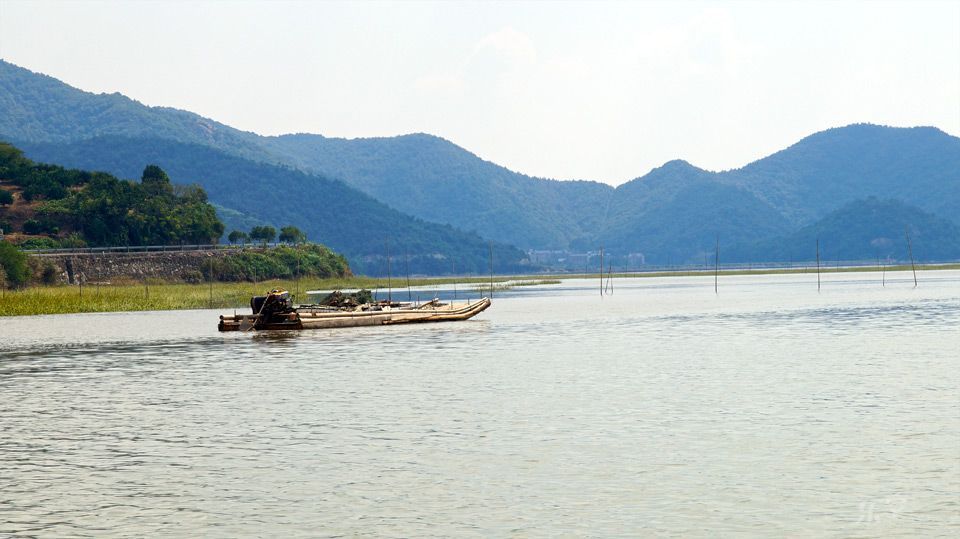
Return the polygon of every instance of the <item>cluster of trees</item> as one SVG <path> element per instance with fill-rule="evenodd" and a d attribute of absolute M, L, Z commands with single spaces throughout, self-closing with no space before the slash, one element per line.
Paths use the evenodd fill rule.
<path fill-rule="evenodd" d="M 0 241 L 0 288 L 9 287 L 18 287 L 26 282 L 30 274 L 27 262 L 27 258 L 25 254 L 8 242 Z"/>
<path fill-rule="evenodd" d="M 317 244 L 308 244 L 297 248 L 286 246 L 263 250 L 238 250 L 225 257 L 213 259 L 211 263 L 202 267 L 203 278 L 224 281 L 257 281 L 274 278 L 292 278 L 298 276 L 313 276 L 323 278 L 344 277 L 352 274 L 346 259 L 325 246 Z"/>
<path fill-rule="evenodd" d="M 231 231 L 227 238 L 231 244 L 241 243 L 245 245 L 247 241 L 256 241 L 266 244 L 272 242 L 277 236 L 277 232 L 275 228 L 268 225 L 262 226 L 253 226 L 249 233 L 238 230 Z M 293 245 L 306 242 L 307 236 L 295 226 L 290 225 L 281 228 L 278 240 L 282 243 L 293 244 Z"/>
<path fill-rule="evenodd" d="M 62 231 L 75 231 L 90 245 L 154 245 L 184 243 L 209 243 L 215 241 L 223 234 L 224 226 L 219 220 L 212 205 L 208 204 L 206 191 L 196 185 L 173 185 L 164 171 L 155 165 L 149 165 L 143 171 L 140 182 L 121 180 L 109 174 L 68 169 L 58 166 L 36 163 L 24 157 L 21 151 L 9 144 L 0 143 L 0 177 L 20 186 L 25 200 L 38 202 L 35 218 L 25 221 L 23 231 L 29 234 L 58 234 Z"/>

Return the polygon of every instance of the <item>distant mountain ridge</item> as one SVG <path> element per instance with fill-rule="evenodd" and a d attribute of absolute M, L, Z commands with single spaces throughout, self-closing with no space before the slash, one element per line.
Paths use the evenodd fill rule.
<path fill-rule="evenodd" d="M 188 112 L 142 105 L 118 95 L 95 95 L 72 88 L 56 80 L 0 61 L 0 134 L 30 151 L 42 151 L 42 159 L 55 162 L 74 158 L 83 141 L 108 134 L 118 146 L 150 145 L 154 139 L 207 147 L 247 162 L 246 167 L 273 166 L 259 181 L 279 183 L 294 194 L 318 177 L 333 178 L 399 211 L 433 223 L 448 225 L 521 248 L 591 250 L 603 245 L 612 253 L 644 252 L 649 263 L 700 261 L 712 250 L 718 236 L 725 245 L 761 245 L 763 239 L 782 238 L 849 203 L 869 197 L 893 199 L 956 224 L 960 222 L 960 140 L 935 128 L 895 128 L 860 124 L 818 132 L 785 149 L 735 170 L 713 173 L 676 160 L 616 188 L 591 181 L 570 182 L 528 177 L 484 160 L 446 140 L 423 133 L 385 138 L 343 139 L 304 134 L 265 137 L 235 129 Z M 83 166 L 111 163 L 110 148 L 102 143 L 90 144 Z M 236 193 L 215 194 L 210 188 L 212 202 L 234 211 L 256 203 L 239 201 Z M 176 169 L 174 162 L 191 159 L 192 151 L 182 146 L 164 168 Z M 290 168 L 305 172 L 295 181 L 272 176 Z M 241 209 L 238 219 L 258 218 Z M 766 252 L 745 253 L 763 261 Z M 72 149 L 56 149 L 67 142 Z M 202 181 L 194 177 L 177 181 Z"/>
<path fill-rule="evenodd" d="M 788 148 L 735 170 L 718 174 L 717 179 L 723 183 L 739 186 L 753 193 L 779 211 L 793 224 L 807 223 L 850 201 L 871 196 L 886 199 L 898 199 L 955 221 L 960 218 L 960 139 L 933 127 L 893 128 L 867 124 L 855 124 L 846 127 L 829 129 L 806 137 Z"/>
<path fill-rule="evenodd" d="M 347 140 L 300 134 L 268 138 L 265 146 L 286 161 L 308 170 L 321 170 L 402 211 L 469 230 L 523 247 L 563 248 L 572 241 L 595 231 L 601 222 L 596 208 L 605 206 L 613 190 L 610 186 L 595 182 L 550 180 L 526 176 L 489 162 L 444 139 L 426 134 L 401 135 L 397 137 Z"/>
<path fill-rule="evenodd" d="M 94 94 L 74 88 L 50 76 L 33 72 L 0 59 L 0 109 L 4 114 L 0 115 L 0 133 L 25 142 L 67 142 L 105 135 L 163 138 L 184 142 L 202 144 L 247 157 L 270 160 L 271 156 L 260 147 L 258 135 L 241 131 L 193 113 L 166 107 L 149 107 L 118 93 L 108 94 Z"/>
<path fill-rule="evenodd" d="M 610 245 L 632 252 L 645 252 L 654 255 L 653 261 L 661 263 L 694 261 L 702 262 L 703 256 L 712 253 L 718 237 L 727 242 L 736 237 L 738 242 L 748 242 L 785 233 L 789 228 L 787 221 L 771 206 L 743 188 L 718 182 L 714 173 L 697 168 L 684 161 L 675 160 L 666 164 L 643 177 L 620 186 L 617 190 L 602 232 L 592 240 L 594 244 L 603 239 Z"/>

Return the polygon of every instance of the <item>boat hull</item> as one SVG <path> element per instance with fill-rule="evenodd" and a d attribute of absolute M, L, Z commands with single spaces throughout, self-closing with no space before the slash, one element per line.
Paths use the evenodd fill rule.
<path fill-rule="evenodd" d="M 491 304 L 490 298 L 483 298 L 477 301 L 464 304 L 452 304 L 439 307 L 415 308 L 394 308 L 386 307 L 381 310 L 337 311 L 326 311 L 303 309 L 287 314 L 275 316 L 266 322 L 257 323 L 257 315 L 247 315 L 221 316 L 218 326 L 218 331 L 274 330 L 332 329 L 338 328 L 467 320 L 487 309 Z"/>

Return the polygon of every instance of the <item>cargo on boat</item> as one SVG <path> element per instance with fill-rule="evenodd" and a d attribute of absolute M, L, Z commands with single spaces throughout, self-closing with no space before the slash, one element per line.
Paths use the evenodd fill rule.
<path fill-rule="evenodd" d="M 467 320 L 491 306 L 491 300 L 485 297 L 475 301 L 444 303 L 437 299 L 421 304 L 386 301 L 358 303 L 350 298 L 331 295 L 335 300 L 313 305 L 293 306 L 289 293 L 285 290 L 275 289 L 265 296 L 258 296 L 251 299 L 252 315 L 220 315 L 219 331 L 280 330 L 320 329 L 365 326 Z"/>

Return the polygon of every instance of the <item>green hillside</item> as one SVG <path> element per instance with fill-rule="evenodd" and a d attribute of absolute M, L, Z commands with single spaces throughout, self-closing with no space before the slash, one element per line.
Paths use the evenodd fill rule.
<path fill-rule="evenodd" d="M 292 135 L 267 139 L 269 151 L 298 166 L 329 171 L 372 196 L 402 210 L 414 211 L 419 204 L 434 207 L 428 219 L 452 224 L 525 247 L 592 249 L 601 244 L 622 252 L 644 252 L 650 262 L 699 261 L 719 235 L 741 243 L 778 235 L 822 217 L 845 203 L 869 196 L 898 199 L 960 224 L 960 140 L 934 128 L 893 128 L 871 125 L 856 125 L 819 132 L 784 150 L 736 170 L 719 173 L 704 171 L 681 161 L 671 162 L 615 189 L 593 182 L 560 182 L 526 177 L 485 161 L 443 139 L 421 134 L 379 139 L 335 139 L 312 135 Z"/>
<path fill-rule="evenodd" d="M 910 260 L 906 236 L 908 229 L 915 259 L 921 261 L 942 261 L 960 259 L 960 226 L 915 207 L 896 200 L 885 200 L 872 197 L 852 202 L 828 214 L 821 219 L 794 232 L 772 239 L 739 245 L 730 249 L 725 249 L 722 258 L 729 262 L 744 262 L 757 260 L 778 261 L 809 261 L 815 259 L 819 239 L 821 260 Z"/>
<path fill-rule="evenodd" d="M 716 178 L 723 183 L 743 187 L 774 207 L 792 223 L 798 225 L 806 224 L 851 201 L 873 196 L 884 199 L 897 199 L 960 224 L 960 139 L 931 127 L 897 128 L 861 124 L 827 130 L 807 137 L 790 147 L 739 169 L 719 174 Z"/>
<path fill-rule="evenodd" d="M 643 252 L 650 263 L 702 261 L 704 254 L 713 252 L 717 236 L 747 240 L 754 240 L 784 233 L 788 230 L 786 220 L 770 206 L 742 189 L 713 181 L 714 174 L 694 167 L 684 161 L 672 161 L 648 174 L 640 181 L 630 182 L 618 188 L 601 234 L 591 239 L 594 246 L 601 243 L 620 253 Z"/>
<path fill-rule="evenodd" d="M 310 240 L 323 243 L 348 256 L 352 267 L 356 273 L 377 274 L 385 271 L 385 253 L 389 248 L 394 256 L 410 255 L 410 272 L 435 274 L 449 272 L 453 263 L 459 272 L 484 273 L 488 266 L 488 242 L 477 235 L 463 232 L 448 225 L 429 223 L 403 214 L 339 182 L 288 168 L 247 160 L 199 144 L 186 144 L 160 139 L 141 139 L 113 136 L 105 136 L 73 143 L 23 143 L 25 150 L 36 159 L 51 160 L 70 166 L 108 171 L 119 176 L 132 176 L 144 159 L 162 166 L 176 182 L 197 182 L 220 207 L 233 211 L 231 222 L 264 223 L 275 225 L 290 224 L 304 231 Z M 520 271 L 523 253 L 507 245 L 495 244 L 494 260 L 498 271 Z"/>
<path fill-rule="evenodd" d="M 749 245 L 764 239 L 779 241 L 786 233 L 825 217 L 828 213 L 854 201 L 869 197 L 895 199 L 960 225 L 960 140 L 934 128 L 893 128 L 870 125 L 855 125 L 817 133 L 789 148 L 736 170 L 719 173 L 708 172 L 681 162 L 672 162 L 644 176 L 618 187 L 602 237 L 593 242 L 645 253 L 649 263 L 684 262 L 701 263 L 705 254 L 709 256 L 718 234 L 724 244 Z M 776 250 L 743 248 L 739 252 L 745 261 L 781 260 Z M 948 246 L 939 242 L 931 246 L 930 258 L 950 258 L 949 251 L 939 252 L 936 246 Z"/>
<path fill-rule="evenodd" d="M 414 134 L 388 138 L 348 139 L 327 138 L 317 135 L 298 134 L 265 139 L 266 148 L 288 162 L 309 170 L 322 171 L 404 212 L 416 215 L 426 214 L 426 219 L 451 225 L 526 248 L 567 248 L 574 239 L 596 232 L 613 191 L 612 187 L 601 183 L 581 181 L 560 181 L 528 177 L 484 160 L 445 139 L 425 134 Z"/>
<path fill-rule="evenodd" d="M 269 161 L 271 157 L 259 144 L 259 136 L 241 131 L 189 112 L 165 107 L 148 107 L 119 93 L 107 94 L 94 94 L 73 88 L 54 78 L 0 60 L 0 133 L 12 140 L 27 142 L 64 142 L 110 134 L 140 137 L 154 137 L 206 145 L 241 155 Z"/>

